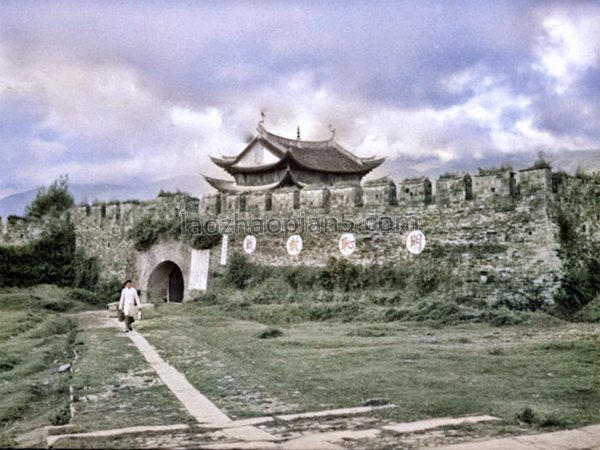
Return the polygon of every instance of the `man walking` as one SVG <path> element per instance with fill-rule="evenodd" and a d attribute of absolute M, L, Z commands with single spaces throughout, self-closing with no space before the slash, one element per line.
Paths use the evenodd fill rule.
<path fill-rule="evenodd" d="M 134 321 L 135 307 L 139 306 L 140 302 L 137 290 L 133 287 L 131 279 L 125 282 L 125 286 L 122 291 L 119 303 L 119 310 L 122 310 L 125 316 L 126 332 L 133 331 L 132 324 Z"/>

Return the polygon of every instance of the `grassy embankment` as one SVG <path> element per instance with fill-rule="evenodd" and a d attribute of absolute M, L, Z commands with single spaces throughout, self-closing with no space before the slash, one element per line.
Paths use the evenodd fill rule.
<path fill-rule="evenodd" d="M 57 313 L 78 307 L 77 302 L 67 299 L 64 290 L 50 286 L 40 286 L 22 290 L 14 289 L 1 289 L 0 294 L 0 394 L 0 444 L 3 446 L 11 444 L 10 438 L 20 431 L 24 431 L 48 424 L 59 425 L 67 423 L 70 417 L 69 408 L 69 386 L 70 372 L 58 373 L 58 366 L 72 361 L 76 333 L 74 321 L 61 316 Z"/>
<path fill-rule="evenodd" d="M 178 401 L 159 380 L 156 374 L 119 329 L 100 327 L 94 322 L 99 316 L 83 312 L 90 309 L 89 292 L 46 285 L 23 289 L 1 289 L 0 295 L 0 447 L 7 447 L 40 444 L 40 442 L 19 442 L 19 435 L 43 426 L 70 424 L 73 431 L 92 431 L 130 426 L 180 423 L 190 421 Z M 74 388 L 75 416 L 71 418 L 69 386 Z M 74 371 L 57 372 L 62 363 L 74 363 Z"/>

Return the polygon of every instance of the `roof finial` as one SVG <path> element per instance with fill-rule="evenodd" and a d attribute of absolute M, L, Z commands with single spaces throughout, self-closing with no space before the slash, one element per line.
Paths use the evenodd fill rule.
<path fill-rule="evenodd" d="M 336 129 L 334 128 L 332 124 L 330 124 L 328 125 L 330 133 L 332 134 L 331 138 L 332 140 L 335 136 Z"/>
<path fill-rule="evenodd" d="M 261 119 L 258 124 L 257 129 L 260 133 L 262 133 L 266 130 L 264 128 L 265 116 L 266 118 L 264 111 L 262 111 L 260 112 L 261 116 Z"/>
<path fill-rule="evenodd" d="M 300 129 L 299 125 L 297 128 L 297 140 L 301 140 Z"/>

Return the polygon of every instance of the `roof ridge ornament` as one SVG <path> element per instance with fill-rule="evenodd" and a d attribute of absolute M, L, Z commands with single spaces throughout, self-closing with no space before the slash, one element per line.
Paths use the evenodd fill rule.
<path fill-rule="evenodd" d="M 329 124 L 328 127 L 331 134 L 330 140 L 333 140 L 335 136 L 336 129 L 334 128 L 332 124 Z"/>
<path fill-rule="evenodd" d="M 257 131 L 259 131 L 261 134 L 266 131 L 264 127 L 264 124 L 266 116 L 263 110 L 259 113 L 261 114 L 261 119 L 258 124 Z"/>
<path fill-rule="evenodd" d="M 298 124 L 297 131 L 297 140 L 300 141 L 301 139 L 300 131 L 300 127 Z"/>

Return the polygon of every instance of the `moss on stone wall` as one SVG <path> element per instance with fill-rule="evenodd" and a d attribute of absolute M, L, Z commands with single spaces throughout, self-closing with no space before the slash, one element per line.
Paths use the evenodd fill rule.
<path fill-rule="evenodd" d="M 559 231 L 558 235 L 560 243 L 559 255 L 563 263 L 563 271 L 560 288 L 555 298 L 558 311 L 561 315 L 570 318 L 574 316 L 588 304 L 594 300 L 600 291 L 600 243 L 596 241 L 587 233 L 579 232 L 580 211 L 576 208 L 567 208 L 557 203 L 553 212 Z"/>
<path fill-rule="evenodd" d="M 219 244 L 222 236 L 218 233 L 212 233 L 206 232 L 206 219 L 197 215 L 187 215 L 185 224 L 180 217 L 160 218 L 154 216 L 148 215 L 141 218 L 136 221 L 128 233 L 128 239 L 133 241 L 134 248 L 138 251 L 146 251 L 156 244 L 160 238 L 170 238 L 188 243 L 192 248 L 199 249 L 209 249 Z M 188 224 L 195 224 L 192 226 L 185 226 Z"/>

